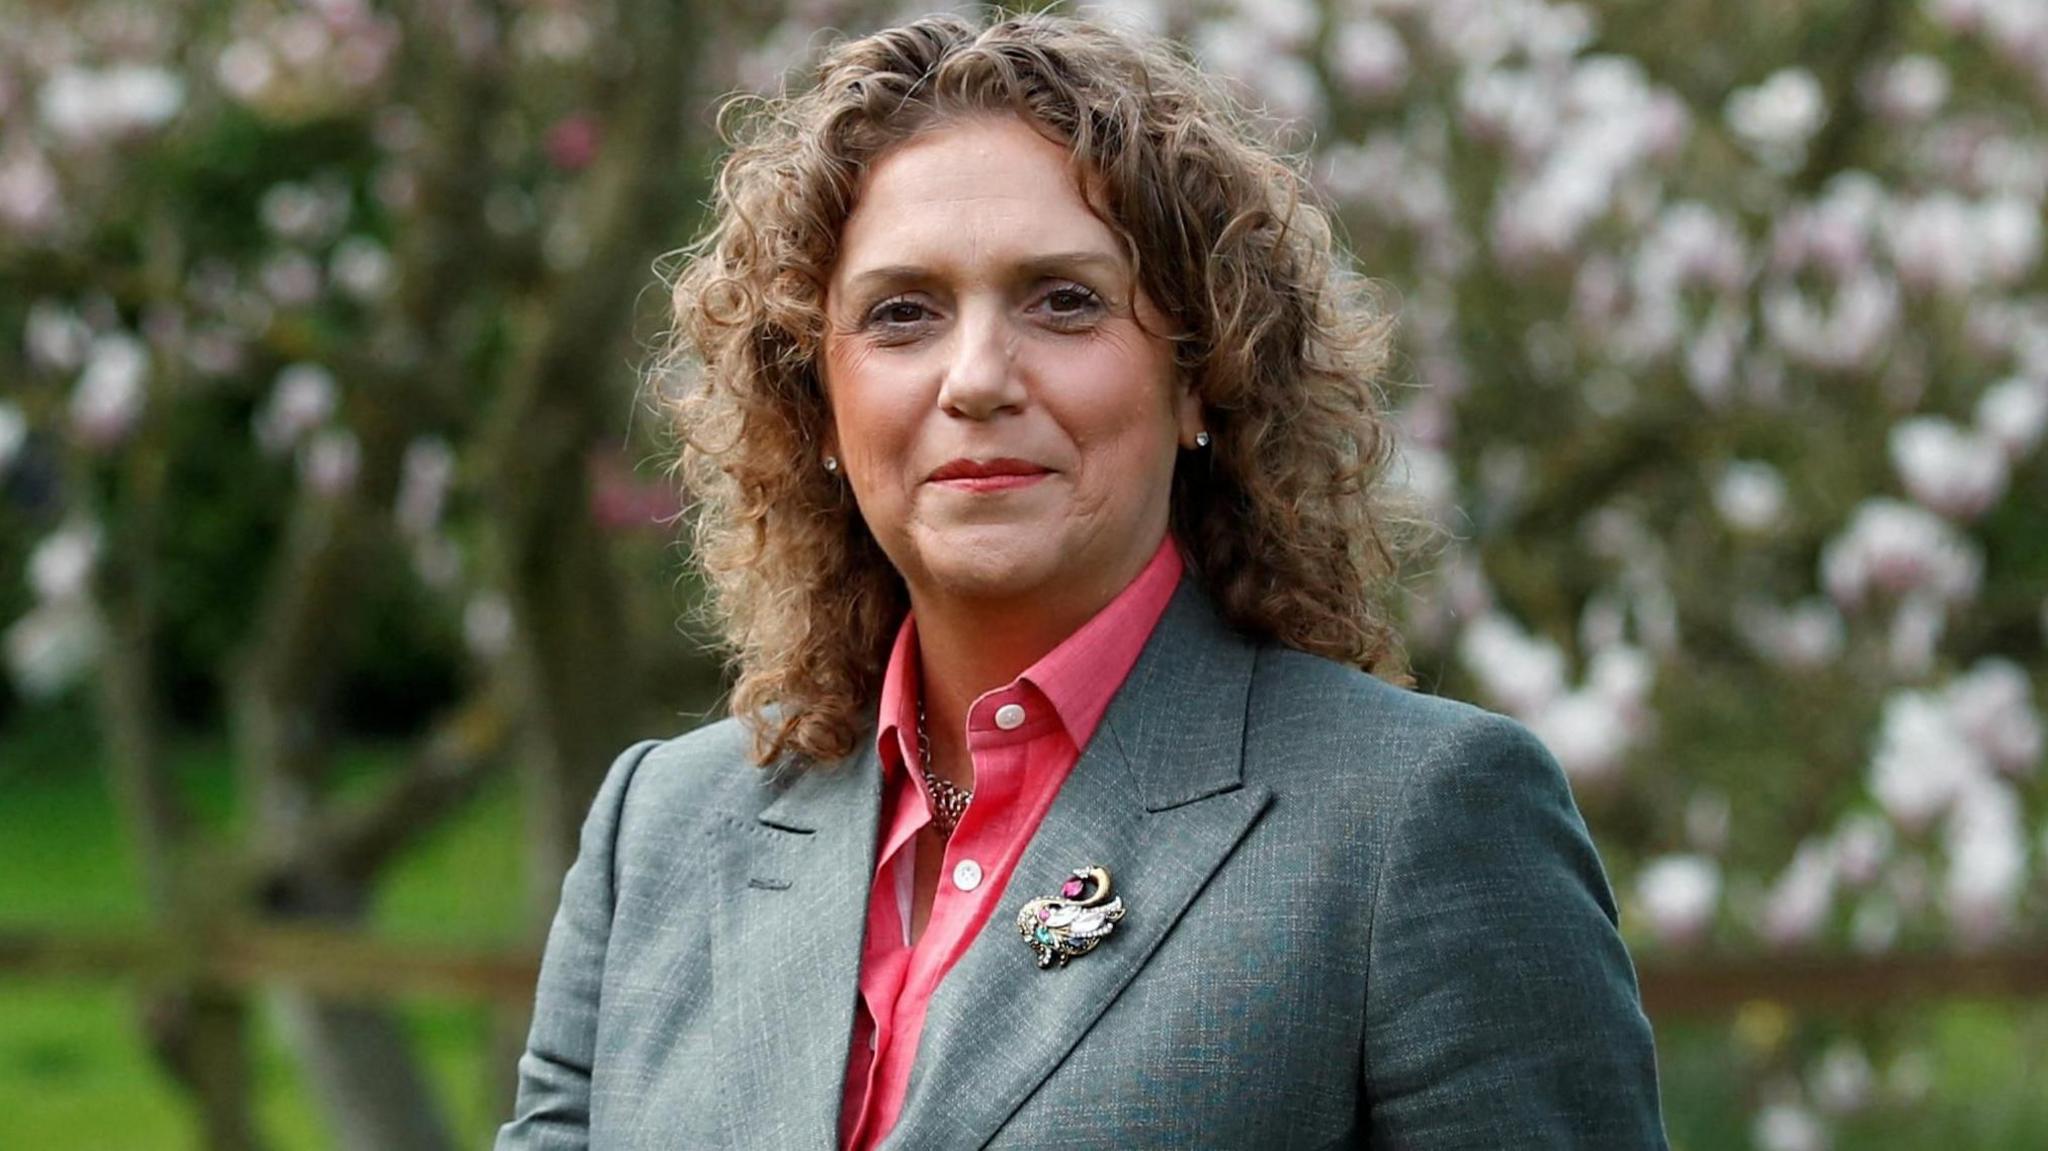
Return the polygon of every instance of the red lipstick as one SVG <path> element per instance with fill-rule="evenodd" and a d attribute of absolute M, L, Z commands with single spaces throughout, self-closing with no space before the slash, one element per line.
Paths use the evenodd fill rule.
<path fill-rule="evenodd" d="M 1051 474 L 1049 469 L 1025 460 L 1010 458 L 979 460 L 960 458 L 948 462 L 931 473 L 929 481 L 959 490 L 974 491 L 1001 491 L 1027 486 Z"/>

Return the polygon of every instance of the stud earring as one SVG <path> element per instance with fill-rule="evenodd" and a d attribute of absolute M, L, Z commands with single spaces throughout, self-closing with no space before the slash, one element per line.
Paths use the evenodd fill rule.
<path fill-rule="evenodd" d="M 1197 432 L 1194 438 L 1196 448 L 1206 448 L 1211 444 L 1212 440 L 1210 434 L 1205 430 Z"/>
<path fill-rule="evenodd" d="M 822 466 L 827 473 L 834 474 L 838 472 L 840 466 L 836 456 L 829 454 L 823 457 Z"/>

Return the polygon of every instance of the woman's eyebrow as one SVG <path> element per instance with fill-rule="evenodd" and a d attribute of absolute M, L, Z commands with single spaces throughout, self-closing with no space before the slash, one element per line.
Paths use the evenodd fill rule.
<path fill-rule="evenodd" d="M 1124 274 L 1124 261 L 1116 256 L 1097 249 L 1080 249 L 1070 251 L 1036 254 L 1016 262 L 1008 278 L 1026 282 L 1051 275 L 1089 272 L 1116 280 Z M 857 295 L 873 289 L 886 289 L 930 279 L 937 273 L 931 267 L 912 264 L 890 264 L 862 270 L 848 277 L 846 290 Z"/>

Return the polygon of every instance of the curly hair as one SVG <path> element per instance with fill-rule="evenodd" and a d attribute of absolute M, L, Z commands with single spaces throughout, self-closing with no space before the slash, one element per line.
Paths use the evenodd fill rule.
<path fill-rule="evenodd" d="M 1243 110 L 1172 49 L 1084 20 L 1036 13 L 979 24 L 951 15 L 929 17 L 836 45 L 821 58 L 814 85 L 798 94 L 728 100 L 720 119 L 728 152 L 718 173 L 709 230 L 686 250 L 673 286 L 673 330 L 660 366 L 685 380 L 672 405 L 697 561 L 708 578 L 708 609 L 737 663 L 731 711 L 750 727 L 756 761 L 841 759 L 871 724 L 892 639 L 908 607 L 907 591 L 838 479 L 811 465 L 831 423 L 819 372 L 826 286 L 864 172 L 894 145 L 964 117 L 1014 114 L 1069 149 L 1081 194 L 1124 244 L 1141 286 L 1174 324 L 1175 361 L 1201 402 L 1214 447 L 1178 463 L 1171 493 L 1171 528 L 1194 577 L 1237 631 L 1402 681 L 1402 652 L 1385 603 L 1408 520 L 1382 480 L 1395 446 L 1378 391 L 1393 333 L 1370 284 L 1346 269 L 1300 165 L 1260 138 Z"/>

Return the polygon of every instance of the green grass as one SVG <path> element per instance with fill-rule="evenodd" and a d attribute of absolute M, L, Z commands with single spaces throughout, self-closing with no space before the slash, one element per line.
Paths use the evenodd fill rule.
<path fill-rule="evenodd" d="M 187 1103 L 175 1084 L 155 1066 L 138 1036 L 139 994 L 134 986 L 107 980 L 26 978 L 0 974 L 0 1146 L 53 1151 L 202 1151 Z M 0 926 L 89 931 L 138 927 L 147 921 L 138 870 L 93 751 L 90 725 L 80 711 L 67 709 L 17 718 L 0 733 Z M 378 893 L 371 926 L 381 936 L 478 947 L 514 946 L 522 935 L 524 869 L 516 789 L 500 780 L 395 864 Z M 513 1068 L 487 1065 L 491 1011 L 480 1004 L 407 1001 L 399 1010 L 463 1145 L 485 1146 L 498 1122 Z M 278 1033 L 274 1013 L 259 1000 L 255 1074 L 262 1131 L 278 1151 L 325 1151 L 331 1144 Z M 185 801 L 214 835 L 232 835 L 236 820 L 232 766 L 219 739 L 180 741 L 170 761 Z M 392 762 L 388 748 L 354 748 L 337 767 L 344 792 L 364 789 Z"/>
<path fill-rule="evenodd" d="M 25 978 L 0 972 L 0 1146 L 52 1151 L 202 1151 L 185 1099 L 154 1064 L 138 1038 L 135 988 L 109 980 Z M 0 730 L 0 924 L 85 931 L 139 925 L 146 915 L 134 865 L 93 753 L 89 721 L 74 710 L 29 715 Z M 1873 1151 L 2038 1151 L 2048 1138 L 2048 1005 L 1952 1003 L 1898 1010 L 1865 1023 L 1907 1038 L 1931 1060 L 1934 1089 L 1911 1108 L 1887 1107 L 1841 1125 L 1835 1146 Z M 524 878 L 518 796 L 509 779 L 493 786 L 394 866 L 375 903 L 373 928 L 384 936 L 467 946 L 507 946 L 520 939 Z M 1677 1151 L 1749 1148 L 1753 1082 L 1726 1023 L 1659 1026 L 1659 1055 L 1668 1125 Z M 513 1069 L 489 1054 L 490 1009 L 469 1003 L 407 1001 L 399 1009 L 463 1146 L 488 1146 Z M 330 1151 L 319 1117 L 279 1037 L 274 1016 L 259 998 L 256 1054 L 259 1123 L 277 1151 Z M 172 762 L 186 797 L 218 834 L 231 834 L 236 821 L 232 768 L 218 739 L 182 742 Z M 368 787 L 391 762 L 391 748 L 354 749 L 341 766 L 345 789 Z"/>

